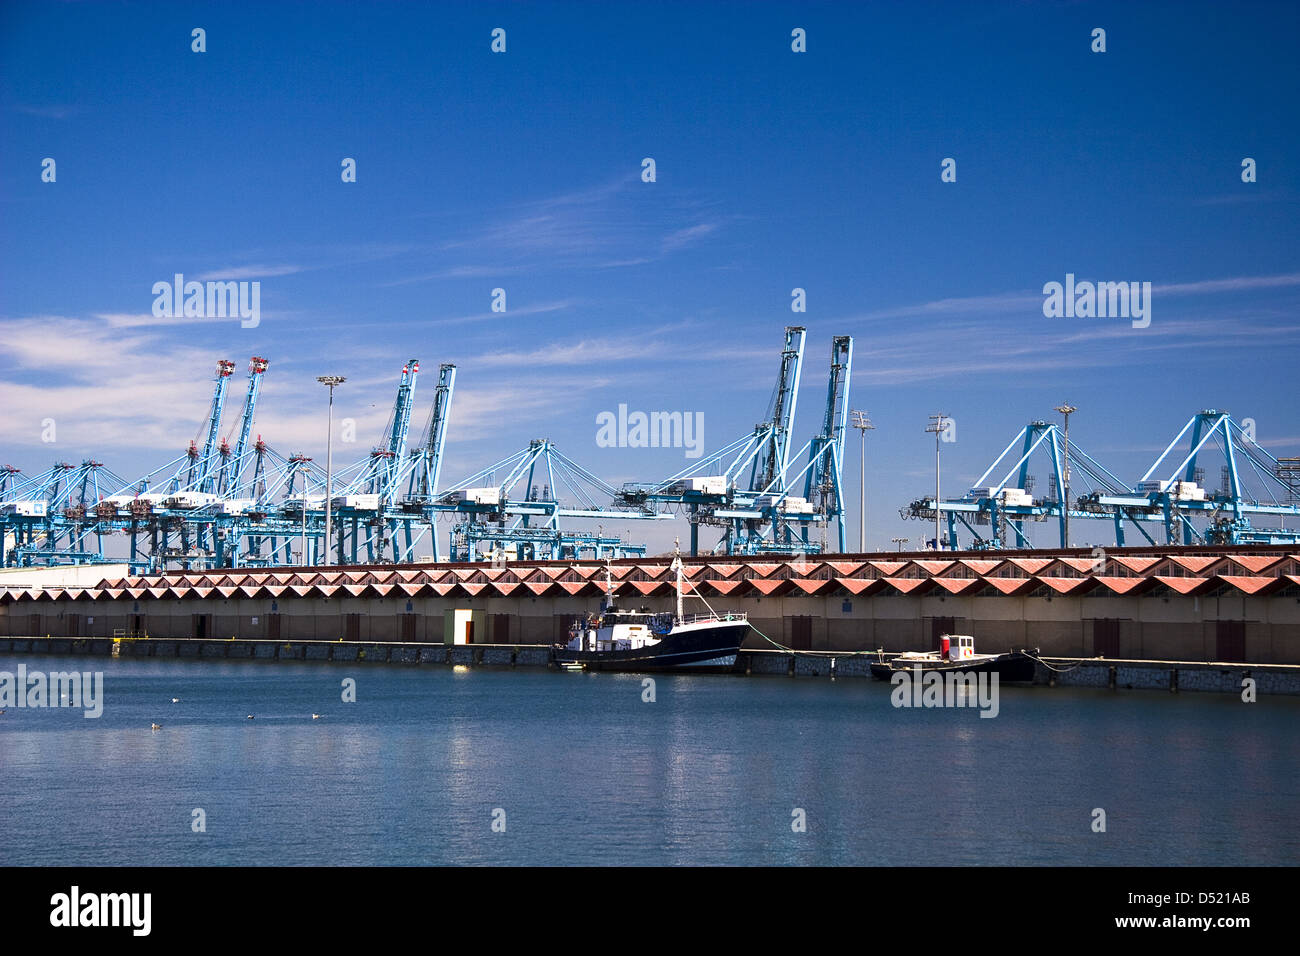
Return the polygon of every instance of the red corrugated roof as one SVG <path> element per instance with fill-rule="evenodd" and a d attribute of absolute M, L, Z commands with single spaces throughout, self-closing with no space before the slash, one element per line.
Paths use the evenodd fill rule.
<path fill-rule="evenodd" d="M 1091 580 L 1087 578 L 1065 578 L 1046 576 L 1035 576 L 1035 580 L 1061 594 L 1067 594 L 1091 584 Z"/>
<path fill-rule="evenodd" d="M 1051 564 L 1053 559 L 1045 558 L 1033 558 L 1013 557 L 1008 559 L 1009 563 L 1031 575 L 1036 574 Z"/>
<path fill-rule="evenodd" d="M 1200 590 L 1205 590 L 1213 584 L 1210 579 L 1198 577 L 1154 575 L 1154 580 L 1167 587 L 1183 595 L 1190 595 Z"/>
<path fill-rule="evenodd" d="M 954 564 L 952 560 L 917 559 L 910 562 L 923 570 L 928 574 L 932 576 L 939 574 Z"/>
<path fill-rule="evenodd" d="M 647 596 L 661 589 L 666 590 L 669 588 L 666 582 L 648 581 L 632 581 L 625 582 L 625 586 L 630 586 L 642 595 Z"/>
<path fill-rule="evenodd" d="M 1057 559 L 1060 563 L 1082 573 L 1090 573 L 1101 564 L 1098 558 L 1086 557 L 1088 558 L 1066 557 L 1061 557 Z"/>
<path fill-rule="evenodd" d="M 1007 578 L 987 576 L 981 578 L 985 584 L 1008 596 L 1022 590 L 1030 590 L 1037 586 L 1037 580 L 1031 577 L 1019 578 Z"/>
<path fill-rule="evenodd" d="M 807 594 L 815 594 L 822 591 L 828 590 L 834 586 L 834 582 L 829 579 L 819 579 L 791 578 L 790 581 L 793 587 Z"/>
<path fill-rule="evenodd" d="M 722 595 L 728 595 L 740 587 L 743 582 L 737 581 L 710 578 L 699 582 L 699 586 L 705 588 L 710 588 L 715 592 Z"/>
<path fill-rule="evenodd" d="M 1228 560 L 1232 563 L 1244 568 L 1253 574 L 1257 574 L 1265 569 L 1273 566 L 1286 559 L 1281 555 L 1265 555 L 1257 556 L 1229 555 Z"/>
<path fill-rule="evenodd" d="M 720 578 L 729 578 L 737 572 L 742 566 L 738 564 L 709 564 L 708 567 L 713 576 Z"/>
<path fill-rule="evenodd" d="M 1194 573 L 1198 573 L 1223 559 L 1218 557 L 1170 555 L 1169 560 Z"/>
<path fill-rule="evenodd" d="M 885 588 L 885 580 L 881 578 L 869 579 L 841 578 L 835 579 L 838 584 L 854 596 Z"/>
<path fill-rule="evenodd" d="M 983 583 L 981 578 L 948 578 L 938 577 L 932 579 L 936 585 L 954 594 L 977 588 L 982 588 Z"/>
<path fill-rule="evenodd" d="M 1097 575 L 1091 579 L 1103 585 L 1116 594 L 1126 594 L 1144 585 L 1151 586 L 1153 579 L 1142 577 L 1130 577 Z"/>
<path fill-rule="evenodd" d="M 1155 565 L 1161 562 L 1162 558 L 1154 557 L 1117 556 L 1113 559 L 1120 565 L 1136 573 L 1143 573 Z"/>
<path fill-rule="evenodd" d="M 1246 594 L 1254 594 L 1259 592 L 1270 585 L 1275 585 L 1279 580 L 1278 578 L 1231 575 L 1221 575 L 1215 575 L 1216 579 L 1229 584 Z"/>
<path fill-rule="evenodd" d="M 934 579 L 930 578 L 912 578 L 891 577 L 882 579 L 887 583 L 901 593 L 906 594 L 918 589 L 923 585 L 931 584 Z"/>

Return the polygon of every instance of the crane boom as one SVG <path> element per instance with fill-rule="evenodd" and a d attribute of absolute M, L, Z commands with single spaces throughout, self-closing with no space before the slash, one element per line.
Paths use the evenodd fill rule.
<path fill-rule="evenodd" d="M 249 361 L 249 378 L 241 421 L 239 438 L 234 450 L 233 463 L 226 482 L 222 482 L 221 493 L 231 495 L 239 486 L 240 477 L 244 463 L 244 455 L 252 428 L 262 377 L 269 364 L 267 359 L 255 356 Z"/>

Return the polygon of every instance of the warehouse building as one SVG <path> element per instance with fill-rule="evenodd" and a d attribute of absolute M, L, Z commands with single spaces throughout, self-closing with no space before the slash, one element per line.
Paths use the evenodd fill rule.
<path fill-rule="evenodd" d="M 818 555 L 799 558 L 719 556 L 683 559 L 690 610 L 745 611 L 754 627 L 746 646 L 841 651 L 921 649 L 935 645 L 941 633 L 972 634 L 981 653 L 1036 646 L 1044 655 L 1300 664 L 1300 558 L 1293 546 L 1125 548 L 1106 551 L 946 552 Z M 562 639 L 572 621 L 598 608 L 606 587 L 606 566 L 591 562 L 519 562 L 496 567 L 485 563 L 220 570 L 128 577 L 117 574 L 87 583 L 85 568 L 74 582 L 7 584 L 0 579 L 0 636 L 110 637 L 357 641 L 466 644 L 547 644 Z M 666 611 L 676 603 L 670 556 L 614 562 L 607 570 L 619 604 Z"/>

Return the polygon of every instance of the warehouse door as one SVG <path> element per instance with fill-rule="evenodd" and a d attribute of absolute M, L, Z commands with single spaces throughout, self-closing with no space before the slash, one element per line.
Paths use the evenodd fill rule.
<path fill-rule="evenodd" d="M 1246 661 L 1245 650 L 1245 623 L 1240 621 L 1217 621 L 1216 626 L 1216 660 L 1226 662 L 1242 662 Z"/>
<path fill-rule="evenodd" d="M 1120 621 L 1116 619 L 1098 619 L 1093 621 L 1093 652 L 1094 656 L 1110 658 L 1118 658 L 1120 654 Z"/>
<path fill-rule="evenodd" d="M 192 617 L 192 637 L 201 640 L 207 639 L 211 633 L 211 615 L 205 614 L 194 614 Z"/>
<path fill-rule="evenodd" d="M 38 636 L 42 630 L 41 625 L 41 615 L 38 613 L 34 613 L 30 615 L 30 622 L 28 634 L 32 636 Z"/>
<path fill-rule="evenodd" d="M 941 638 L 946 635 L 951 635 L 956 631 L 955 618 L 951 617 L 936 617 L 932 619 L 932 647 L 937 653 L 941 648 Z"/>
<path fill-rule="evenodd" d="M 79 637 L 81 632 L 81 615 L 75 614 L 68 614 L 66 617 L 66 636 L 71 637 Z"/>
<path fill-rule="evenodd" d="M 791 650 L 811 650 L 812 640 L 812 628 L 813 618 L 809 616 L 793 616 L 791 620 Z"/>
<path fill-rule="evenodd" d="M 266 635 L 268 640 L 278 641 L 281 636 L 281 615 L 278 613 L 271 613 L 266 616 Z"/>
<path fill-rule="evenodd" d="M 348 641 L 360 641 L 360 623 L 361 615 L 358 613 L 350 613 L 345 615 L 345 639 Z"/>
<path fill-rule="evenodd" d="M 491 620 L 491 643 L 498 644 L 508 644 L 511 642 L 510 637 L 510 614 L 498 613 L 500 614 L 493 614 Z"/>
<path fill-rule="evenodd" d="M 410 643 L 416 641 L 416 616 L 413 614 L 403 614 L 401 617 L 401 641 Z"/>

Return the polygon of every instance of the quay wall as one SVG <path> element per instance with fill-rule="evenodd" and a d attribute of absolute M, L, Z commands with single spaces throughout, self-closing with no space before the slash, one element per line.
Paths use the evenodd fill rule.
<path fill-rule="evenodd" d="M 65 655 L 120 658 L 208 659 L 404 665 L 553 668 L 551 648 L 537 645 L 422 645 L 380 642 L 159 639 L 155 638 L 102 639 L 98 638 L 0 637 L 0 655 Z M 1154 690 L 1170 692 L 1211 692 L 1241 694 L 1250 678 L 1257 695 L 1300 695 L 1300 665 L 1268 665 L 1221 662 L 1040 658 L 1034 681 L 1037 685 L 1094 687 L 1112 690 Z M 871 678 L 870 665 L 878 654 L 808 651 L 748 650 L 739 655 L 738 670 L 747 675 L 840 679 Z"/>
<path fill-rule="evenodd" d="M 1277 593 L 1266 596 L 1231 594 L 1192 597 L 1144 595 L 1062 597 L 925 595 L 744 597 L 712 602 L 716 608 L 746 613 L 754 627 L 745 645 L 750 650 L 779 647 L 818 651 L 916 650 L 931 647 L 938 631 L 976 635 L 976 651 L 994 653 L 1035 646 L 1046 656 L 1085 657 L 1109 650 L 1108 656 L 1130 659 L 1212 661 L 1224 657 L 1221 639 L 1224 621 L 1239 625 L 1241 661 L 1300 664 L 1300 598 Z M 569 596 L 521 598 L 416 597 L 174 598 L 86 601 L 69 598 L 0 604 L 0 636 L 203 638 L 225 640 L 345 641 L 443 644 L 448 613 L 469 611 L 475 623 L 474 644 L 551 644 L 566 636 L 570 622 L 593 610 L 591 599 Z M 656 612 L 671 610 L 673 599 L 653 595 L 635 603 Z M 1103 633 L 1111 635 L 1113 646 L 1101 647 Z"/>

